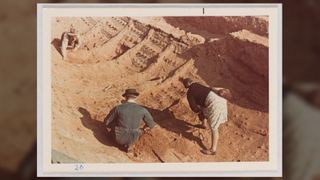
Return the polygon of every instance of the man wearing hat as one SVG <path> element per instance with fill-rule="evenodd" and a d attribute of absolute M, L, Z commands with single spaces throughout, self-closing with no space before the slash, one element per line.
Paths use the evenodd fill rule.
<path fill-rule="evenodd" d="M 207 121 L 210 126 L 212 142 L 210 148 L 205 150 L 201 150 L 202 153 L 210 155 L 215 155 L 216 152 L 219 135 L 218 129 L 221 124 L 227 121 L 227 101 L 225 98 L 229 99 L 231 96 L 229 90 L 221 88 L 212 88 L 208 87 L 196 82 L 194 84 L 190 78 L 187 78 L 182 80 L 183 85 L 188 89 L 187 93 L 187 97 L 189 105 L 193 112 L 198 114 L 200 120 L 202 119 L 203 124 L 201 125 L 205 126 L 205 122 L 204 119 L 207 119 Z"/>
<path fill-rule="evenodd" d="M 156 126 L 156 125 L 150 113 L 143 107 L 137 104 L 135 100 L 140 94 L 134 89 L 127 89 L 122 96 L 126 99 L 124 103 L 113 108 L 107 116 L 104 121 L 107 127 L 109 126 L 111 122 L 115 121 L 115 127 L 114 131 L 115 135 L 115 139 L 117 143 L 123 146 L 126 152 L 131 151 L 132 144 L 137 141 L 141 134 L 142 134 L 142 130 L 139 128 L 142 120 L 144 121 L 146 125 L 143 129 L 144 131 L 147 127 L 152 128 Z"/>

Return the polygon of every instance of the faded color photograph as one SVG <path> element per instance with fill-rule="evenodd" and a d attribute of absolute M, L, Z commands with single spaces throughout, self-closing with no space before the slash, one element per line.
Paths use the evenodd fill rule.
<path fill-rule="evenodd" d="M 320 1 L 312 0 L 279 1 L 275 0 L 268 1 L 246 0 L 231 1 L 205 0 L 193 0 L 181 1 L 175 0 L 175 2 L 219 3 L 234 2 L 240 3 L 283 2 L 284 8 L 284 30 L 283 34 L 284 42 L 283 76 L 286 80 L 284 84 L 284 155 L 284 178 L 265 178 L 263 179 L 320 180 L 320 152 L 319 143 L 320 135 L 319 131 L 320 107 L 314 103 L 319 97 L 320 93 L 317 94 L 304 87 L 313 82 L 319 87 L 320 45 L 319 37 L 320 7 Z M 0 7 L 0 32 L 2 40 L 1 65 L 1 103 L 2 107 L 0 116 L 1 128 L 1 136 L 0 156 L 2 160 L 0 164 L 0 176 L 5 179 L 36 179 L 36 91 L 36 44 L 36 1 L 5 0 Z M 120 2 L 135 3 L 131 0 L 114 0 L 110 1 L 102 0 L 77 1 L 71 0 L 42 0 L 37 2 L 46 2 L 50 3 L 59 2 L 89 2 L 93 3 L 100 2 Z M 91 179 L 121 179 L 125 180 L 150 179 L 165 179 L 163 178 L 128 178 L 87 178 Z M 167 0 L 143 0 L 142 2 L 170 2 Z M 250 177 L 244 178 L 223 178 L 219 177 L 214 179 L 259 179 Z M 63 32 L 69 31 L 70 26 L 58 33 L 56 38 L 60 38 Z M 218 151 L 222 146 L 220 137 Z M 58 177 L 49 179 L 68 179 Z M 184 178 L 188 179 L 205 179 L 203 178 Z M 202 31 L 210 31 L 210 29 L 202 29 Z M 219 130 L 225 126 L 221 125 Z M 306 91 L 300 94 L 302 90 Z M 320 88 L 316 90 L 320 92 Z"/>
<path fill-rule="evenodd" d="M 79 162 L 84 163 L 157 162 L 161 163 L 174 162 L 231 162 L 268 161 L 269 152 L 268 85 L 268 16 L 238 16 L 172 17 L 55 17 L 51 19 L 52 120 L 52 163 L 70 163 Z"/>

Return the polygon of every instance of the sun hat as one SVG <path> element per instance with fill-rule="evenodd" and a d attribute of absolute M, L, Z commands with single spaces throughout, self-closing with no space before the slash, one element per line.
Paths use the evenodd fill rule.
<path fill-rule="evenodd" d="M 121 96 L 126 97 L 128 95 L 132 95 L 139 96 L 139 94 L 136 89 L 126 89 L 124 94 Z"/>

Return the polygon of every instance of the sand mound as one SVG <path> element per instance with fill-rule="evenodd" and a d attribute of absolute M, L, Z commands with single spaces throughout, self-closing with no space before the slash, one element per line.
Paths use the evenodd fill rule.
<path fill-rule="evenodd" d="M 106 18 L 59 18 L 52 19 L 52 105 L 53 149 L 81 162 L 179 162 L 202 161 L 263 161 L 268 160 L 268 48 L 265 43 L 256 43 L 267 38 L 267 29 L 268 21 L 260 17 L 197 17 L 179 18 L 175 17 L 161 18 L 130 18 L 126 17 Z M 199 122 L 188 106 L 185 96 L 186 91 L 178 79 L 186 76 L 191 77 L 207 85 L 225 87 L 231 89 L 235 99 L 228 104 L 229 116 L 229 121 L 221 126 L 220 130 L 221 134 L 217 155 L 212 157 L 201 154 L 200 149 L 209 146 L 209 131 L 195 127 Z M 102 121 L 112 107 L 120 103 L 123 91 L 130 87 L 136 88 L 141 92 L 138 101 L 150 110 L 160 128 L 145 133 L 135 145 L 133 154 L 127 154 L 121 151 L 103 126 Z M 62 60 L 59 50 L 59 40 L 61 33 L 68 30 L 71 24 L 78 29 L 83 39 L 83 43 L 80 49 L 74 52 L 69 52 L 67 60 Z M 246 29 L 245 33 L 229 34 Z M 246 38 L 247 32 L 255 35 Z"/>

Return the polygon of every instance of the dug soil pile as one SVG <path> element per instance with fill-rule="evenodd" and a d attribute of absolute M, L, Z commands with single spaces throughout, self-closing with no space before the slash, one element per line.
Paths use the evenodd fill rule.
<path fill-rule="evenodd" d="M 52 44 L 51 48 L 52 82 L 52 145 L 54 152 L 59 152 L 70 158 L 54 159 L 53 162 L 66 162 L 71 159 L 81 162 L 95 163 L 108 162 L 180 162 L 247 161 L 267 161 L 269 152 L 268 135 L 268 22 L 267 17 L 165 17 L 131 18 L 127 17 L 93 18 L 89 17 L 77 18 L 58 18 L 52 18 Z M 229 88 L 233 94 L 234 98 L 228 105 L 228 122 L 220 126 L 220 139 L 216 156 L 209 156 L 201 153 L 200 149 L 209 146 L 210 134 L 209 130 L 201 129 L 195 126 L 200 123 L 196 115 L 190 110 L 186 97 L 186 90 L 179 81 L 179 77 L 190 77 L 208 86 Z M 102 122 L 112 107 L 121 103 L 123 91 L 128 88 L 136 88 L 140 93 L 138 103 L 143 105 L 149 109 L 160 128 L 152 130 L 142 135 L 139 141 L 135 145 L 133 154 L 127 154 L 120 150 L 107 132 Z M 82 40 L 82 46 L 76 52 L 69 51 L 66 60 L 62 59 L 59 48 L 61 34 L 69 29 L 71 24 L 80 32 Z"/>

